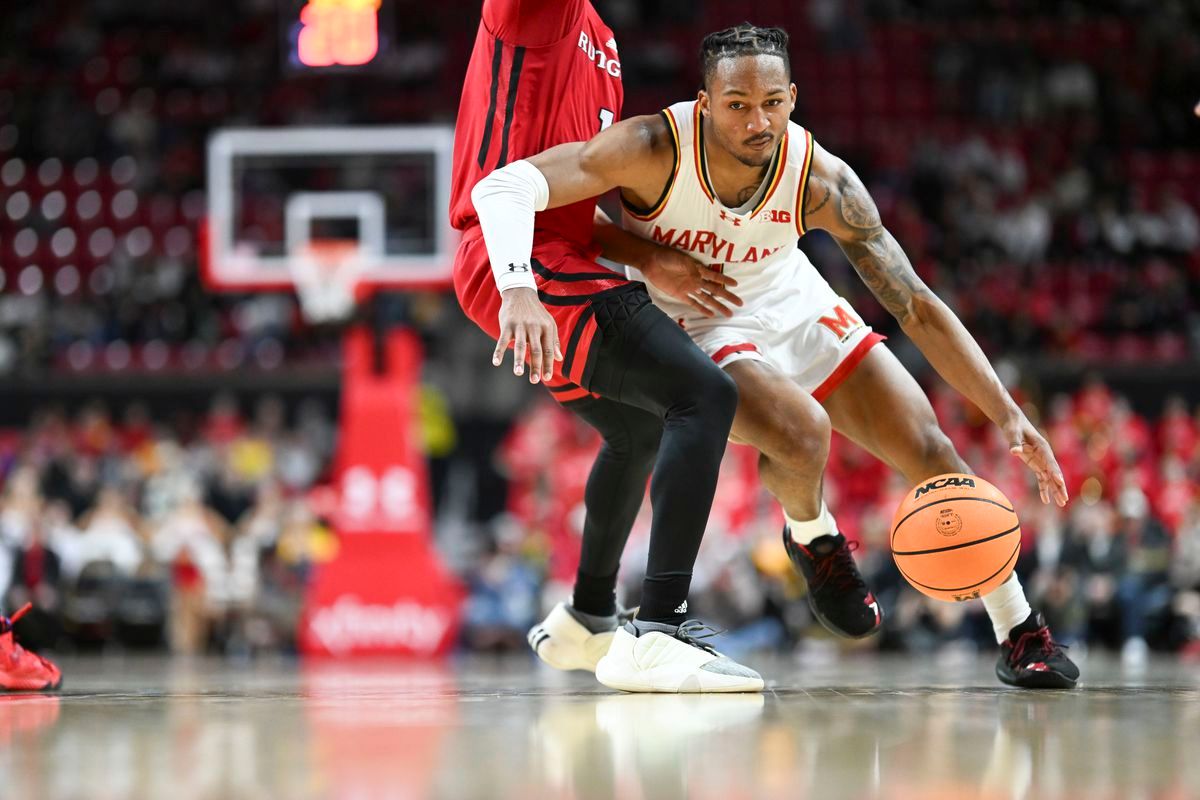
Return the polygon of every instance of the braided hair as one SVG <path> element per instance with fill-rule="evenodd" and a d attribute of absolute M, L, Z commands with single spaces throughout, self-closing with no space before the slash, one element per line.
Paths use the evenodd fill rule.
<path fill-rule="evenodd" d="M 721 59 L 745 56 L 772 55 L 782 58 L 786 72 L 790 73 L 790 63 L 788 51 L 788 34 L 780 27 L 757 27 L 747 21 L 739 25 L 709 34 L 703 40 L 701 48 L 701 62 L 704 85 L 707 86 L 711 76 L 717 65 Z"/>

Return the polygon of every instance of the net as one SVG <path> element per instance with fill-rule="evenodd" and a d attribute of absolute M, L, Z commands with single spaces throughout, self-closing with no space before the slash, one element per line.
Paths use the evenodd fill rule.
<path fill-rule="evenodd" d="M 351 316 L 356 305 L 359 281 L 367 266 L 367 259 L 363 253 L 359 241 L 351 239 L 314 239 L 305 243 L 287 261 L 305 319 L 314 324 L 344 321 Z"/>

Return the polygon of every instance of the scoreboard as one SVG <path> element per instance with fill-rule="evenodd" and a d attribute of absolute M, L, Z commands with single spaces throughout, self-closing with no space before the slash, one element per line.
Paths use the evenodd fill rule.
<path fill-rule="evenodd" d="M 287 65 L 290 70 L 298 72 L 313 70 L 354 70 L 371 64 L 381 57 L 390 43 L 387 34 L 391 0 L 283 0 L 280 7 Z"/>

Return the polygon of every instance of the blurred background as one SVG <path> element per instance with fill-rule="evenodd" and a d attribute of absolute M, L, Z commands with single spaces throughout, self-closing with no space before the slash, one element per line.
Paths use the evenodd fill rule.
<path fill-rule="evenodd" d="M 307 325 L 289 292 L 215 295 L 201 281 L 199 242 L 206 209 L 205 145 L 214 130 L 231 126 L 452 124 L 481 4 L 382 0 L 373 55 L 358 67 L 332 67 L 297 44 L 303 0 L 230 0 L 220 6 L 148 0 L 50 0 L 8 7 L 0 22 L 0 589 L 5 614 L 34 601 L 17 632 L 27 645 L 62 650 L 141 648 L 238 656 L 293 650 L 310 579 L 345 544 L 314 490 L 329 484 L 336 454 L 342 358 L 340 327 Z M 744 20 L 787 28 L 799 101 L 794 118 L 860 173 L 920 274 L 959 314 L 1054 446 L 1074 501 L 1066 510 L 1041 507 L 1029 476 L 986 420 L 935 378 L 822 232 L 804 237 L 802 248 L 926 385 L 942 423 L 972 466 L 1016 502 L 1026 536 L 1017 572 L 1059 639 L 1072 646 L 1113 648 L 1135 663 L 1152 648 L 1200 658 L 1200 123 L 1191 113 L 1200 93 L 1200 6 L 1183 0 L 816 0 L 812 1 L 594 0 L 619 41 L 628 117 L 695 96 L 701 36 Z M 568 593 L 576 565 L 584 484 L 598 440 L 543 392 L 488 364 L 492 343 L 463 317 L 449 291 L 388 292 L 375 296 L 359 313 L 377 331 L 405 327 L 419 334 L 425 356 L 413 414 L 430 480 L 433 543 L 465 590 L 457 649 L 522 652 L 525 630 Z M 692 589 L 695 614 L 728 629 L 723 651 L 839 647 L 814 623 L 779 541 L 782 517 L 757 482 L 754 454 L 731 445 Z M 904 483 L 855 447 L 837 440 L 826 481 L 828 499 L 890 618 L 884 635 L 857 646 L 923 653 L 995 647 L 981 605 L 928 602 L 903 584 L 886 549 L 886 535 Z M 643 520 L 632 537 L 621 579 L 635 604 L 647 530 Z"/>

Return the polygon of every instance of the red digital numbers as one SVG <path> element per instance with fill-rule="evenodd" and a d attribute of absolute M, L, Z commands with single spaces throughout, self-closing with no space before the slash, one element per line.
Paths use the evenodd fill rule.
<path fill-rule="evenodd" d="M 310 67 L 349 66 L 366 64 L 376 56 L 379 50 L 379 28 L 378 13 L 382 0 L 309 0 L 300 12 L 301 28 L 298 35 L 296 56 L 300 63 Z"/>

